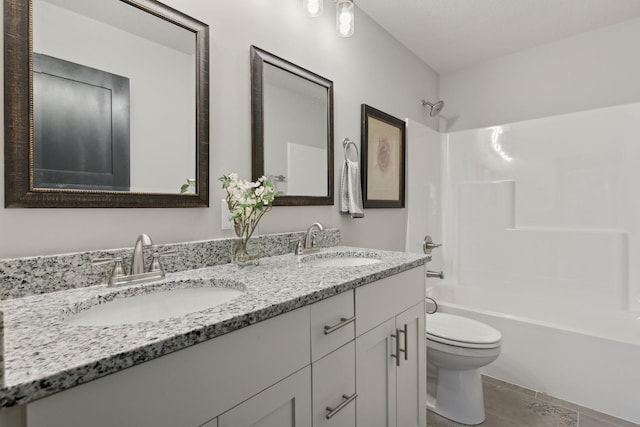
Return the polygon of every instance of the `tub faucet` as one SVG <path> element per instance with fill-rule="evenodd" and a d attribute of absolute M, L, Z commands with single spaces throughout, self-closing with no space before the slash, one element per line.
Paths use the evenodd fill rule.
<path fill-rule="evenodd" d="M 131 275 L 143 273 L 145 272 L 144 263 L 144 247 L 154 245 L 151 239 L 148 235 L 144 233 L 138 236 L 134 249 L 131 261 L 131 266 L 130 273 Z"/>

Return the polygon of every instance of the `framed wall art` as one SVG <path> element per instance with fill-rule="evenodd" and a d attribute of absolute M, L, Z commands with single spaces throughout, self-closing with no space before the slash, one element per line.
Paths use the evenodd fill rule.
<path fill-rule="evenodd" d="M 363 194 L 363 202 L 364 208 L 404 208 L 405 202 L 405 134 L 406 129 L 405 122 L 370 106 L 362 103 L 361 112 L 361 154 Z"/>

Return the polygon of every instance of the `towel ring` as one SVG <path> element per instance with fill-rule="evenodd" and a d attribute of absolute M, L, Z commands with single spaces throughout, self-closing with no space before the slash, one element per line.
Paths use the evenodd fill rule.
<path fill-rule="evenodd" d="M 348 148 L 352 145 L 355 150 L 358 161 L 359 159 L 359 154 L 357 145 L 351 140 L 347 137 L 345 137 L 342 142 L 342 143 L 344 150 L 345 161 L 348 160 Z"/>

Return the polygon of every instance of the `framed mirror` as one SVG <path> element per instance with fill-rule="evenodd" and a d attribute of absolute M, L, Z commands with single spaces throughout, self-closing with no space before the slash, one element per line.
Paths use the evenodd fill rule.
<path fill-rule="evenodd" d="M 254 181 L 264 175 L 273 181 L 278 192 L 274 205 L 333 205 L 333 83 L 329 80 L 254 46 L 251 46 L 252 148 L 252 173 Z"/>
<path fill-rule="evenodd" d="M 154 0 L 4 0 L 5 128 L 5 207 L 203 207 L 209 204 L 209 30 L 207 25 Z"/>

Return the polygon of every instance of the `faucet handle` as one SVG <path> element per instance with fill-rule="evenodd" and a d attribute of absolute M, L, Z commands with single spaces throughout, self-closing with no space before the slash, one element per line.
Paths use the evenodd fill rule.
<path fill-rule="evenodd" d="M 433 243 L 432 237 L 430 235 L 426 235 L 423 241 L 423 252 L 426 254 L 431 254 L 432 250 L 438 248 L 442 246 L 442 244 Z"/>
<path fill-rule="evenodd" d="M 161 253 L 155 252 L 152 254 L 152 258 L 149 270 L 151 272 L 161 271 L 164 275 L 164 270 L 160 262 L 160 257 L 171 256 L 176 255 L 178 251 L 172 250 L 168 251 L 166 251 Z"/>
<path fill-rule="evenodd" d="M 296 243 L 295 246 L 294 253 L 297 255 L 302 255 L 303 253 L 303 243 L 304 237 L 300 237 L 302 238 L 292 238 L 288 241 L 291 243 Z"/>
<path fill-rule="evenodd" d="M 115 258 L 95 258 L 91 260 L 91 265 L 96 266 L 110 263 L 114 261 L 114 266 L 109 279 L 109 285 L 113 286 L 117 284 L 119 279 L 126 276 L 124 269 L 122 265 L 122 258 L 117 257 Z"/>

